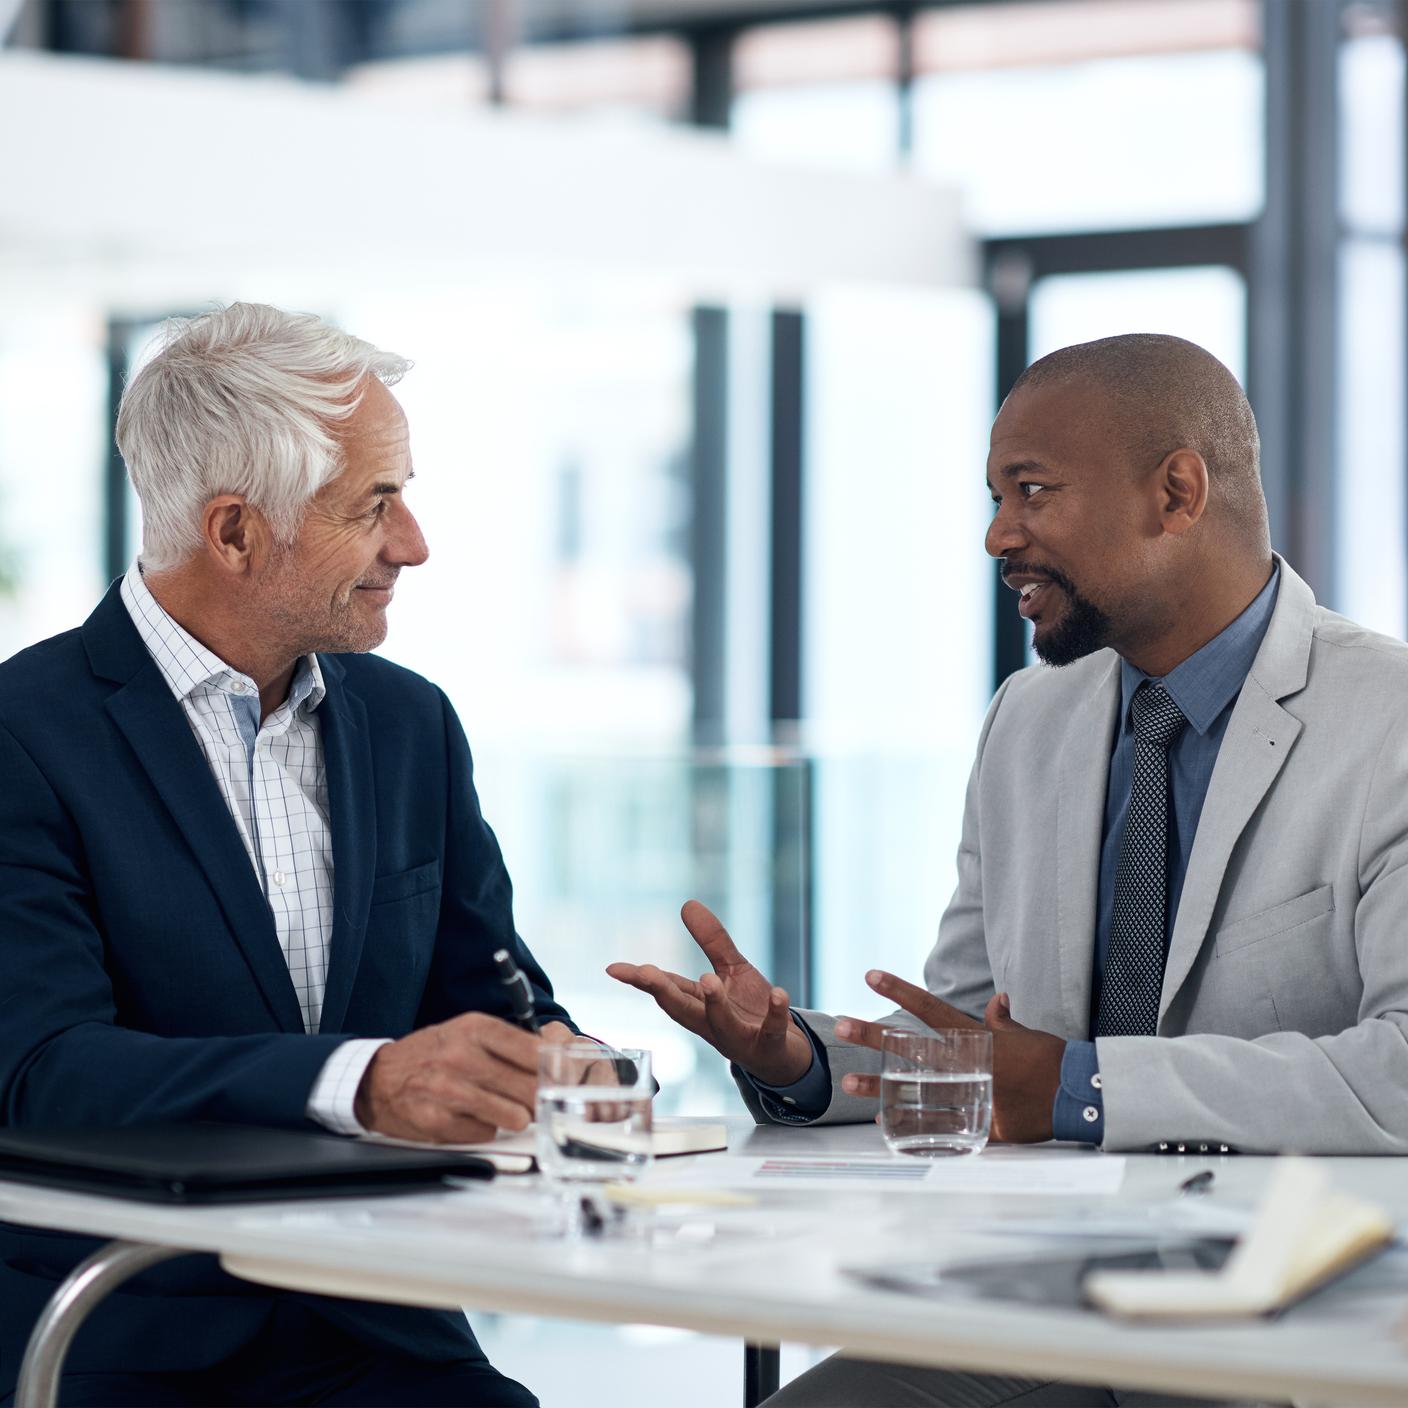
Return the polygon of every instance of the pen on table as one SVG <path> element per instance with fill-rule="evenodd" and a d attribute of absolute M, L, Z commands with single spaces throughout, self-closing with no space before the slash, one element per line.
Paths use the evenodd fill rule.
<path fill-rule="evenodd" d="M 505 948 L 494 952 L 492 957 L 500 980 L 507 990 L 515 1021 L 527 1030 L 537 1032 L 540 1028 L 532 988 L 526 976 Z"/>
<path fill-rule="evenodd" d="M 1208 1192 L 1214 1180 L 1214 1174 L 1212 1170 L 1204 1169 L 1185 1180 L 1179 1184 L 1179 1192 L 1183 1194 L 1195 1194 Z"/>
<path fill-rule="evenodd" d="M 603 1235 L 607 1224 L 593 1196 L 582 1195 L 579 1204 L 583 1227 L 586 1235 L 594 1237 Z"/>

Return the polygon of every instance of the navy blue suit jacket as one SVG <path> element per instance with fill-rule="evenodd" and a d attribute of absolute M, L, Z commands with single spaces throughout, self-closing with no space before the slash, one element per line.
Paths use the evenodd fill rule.
<path fill-rule="evenodd" d="M 310 1088 L 335 1046 L 352 1036 L 396 1037 L 471 1009 L 512 1016 L 490 954 L 508 946 L 534 985 L 544 1018 L 568 1021 L 539 966 L 513 930 L 510 878 L 474 794 L 469 747 L 448 700 L 423 678 L 371 655 L 321 656 L 327 694 L 318 709 L 327 770 L 334 865 L 334 921 L 320 1033 L 308 1036 L 267 903 L 223 798 L 180 706 L 130 621 L 115 583 L 83 627 L 41 643 L 0 664 L 0 1124 L 63 1127 L 208 1119 L 304 1129 Z M 257 1334 L 272 1310 L 272 1293 L 238 1282 L 203 1258 L 180 1260 L 136 1278 L 102 1305 L 74 1341 L 72 1371 L 195 1369 L 219 1362 Z M 0 1397 L 12 1388 L 25 1338 L 54 1285 L 95 1245 L 88 1240 L 0 1225 Z M 458 1359 L 478 1352 L 462 1316 L 308 1297 L 320 1313 L 389 1349 L 435 1359 Z"/>

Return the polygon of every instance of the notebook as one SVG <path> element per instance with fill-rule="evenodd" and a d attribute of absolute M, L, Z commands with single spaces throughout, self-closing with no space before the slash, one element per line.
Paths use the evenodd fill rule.
<path fill-rule="evenodd" d="M 0 1130 L 0 1179 L 152 1202 L 197 1204 L 399 1193 L 439 1186 L 445 1176 L 493 1178 L 495 1169 L 488 1160 L 457 1152 L 384 1146 L 318 1132 L 208 1123 L 191 1123 L 73 1130 Z"/>
<path fill-rule="evenodd" d="M 376 1145 L 425 1150 L 433 1149 L 454 1150 L 488 1159 L 498 1172 L 506 1174 L 530 1173 L 537 1169 L 535 1129 L 531 1126 L 521 1133 L 502 1131 L 495 1140 L 478 1143 L 435 1145 L 377 1135 L 366 1135 L 366 1142 Z M 724 1151 L 727 1147 L 727 1127 L 723 1124 L 679 1117 L 656 1116 L 653 1122 L 651 1146 L 653 1157 L 660 1158 L 689 1154 Z"/>
<path fill-rule="evenodd" d="M 1176 1269 L 1106 1269 L 1089 1275 L 1084 1285 L 1089 1298 L 1103 1310 L 1125 1317 L 1173 1321 L 1269 1315 L 1282 1310 L 1385 1249 L 1395 1237 L 1395 1224 L 1383 1208 L 1332 1187 L 1325 1160 L 1280 1158 L 1253 1223 L 1225 1263 L 1215 1270 L 1183 1267 Z"/>

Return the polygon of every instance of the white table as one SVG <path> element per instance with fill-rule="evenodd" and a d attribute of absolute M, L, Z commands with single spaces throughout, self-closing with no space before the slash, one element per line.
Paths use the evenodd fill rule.
<path fill-rule="evenodd" d="M 716 1213 L 713 1238 L 699 1230 L 709 1219 L 695 1214 L 691 1232 L 667 1247 L 628 1237 L 564 1240 L 531 1236 L 517 1220 L 537 1198 L 529 1180 L 387 1198 L 177 1209 L 0 1183 L 0 1219 L 110 1238 L 127 1245 L 49 1312 L 60 1323 L 51 1350 L 111 1284 L 161 1256 L 197 1251 L 217 1253 L 229 1272 L 260 1284 L 422 1306 L 482 1308 L 618 1322 L 647 1322 L 760 1341 L 838 1345 L 862 1356 L 1007 1374 L 1063 1378 L 1172 1392 L 1341 1405 L 1402 1405 L 1408 1398 L 1408 1251 L 1394 1251 L 1276 1321 L 1223 1326 L 1159 1327 L 1127 1325 L 1075 1310 L 925 1299 L 867 1287 L 843 1267 L 1020 1254 L 1038 1244 L 963 1230 L 977 1218 L 1089 1207 L 1123 1208 L 1172 1197 L 1179 1182 L 1203 1166 L 1216 1169 L 1214 1199 L 1254 1204 L 1272 1161 L 1256 1157 L 1130 1156 L 1122 1191 L 1109 1197 L 934 1194 L 914 1191 L 769 1193 L 756 1211 Z M 883 1152 L 875 1127 L 761 1128 L 733 1120 L 729 1131 L 733 1153 Z M 1336 1185 L 1378 1200 L 1408 1223 L 1408 1170 L 1396 1159 L 1336 1159 L 1332 1171 Z M 1058 1147 L 989 1149 L 983 1160 L 1049 1159 Z M 29 1408 L 48 1408 L 31 1375 Z"/>

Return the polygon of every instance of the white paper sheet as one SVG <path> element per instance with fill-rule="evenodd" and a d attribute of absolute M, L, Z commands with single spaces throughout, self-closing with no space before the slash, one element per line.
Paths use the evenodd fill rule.
<path fill-rule="evenodd" d="M 938 1159 L 832 1156 L 715 1157 L 683 1168 L 656 1171 L 650 1181 L 674 1186 L 738 1188 L 759 1192 L 769 1189 L 879 1190 L 946 1191 L 984 1193 L 1099 1195 L 1117 1192 L 1124 1177 L 1125 1158 L 1105 1155 L 1047 1156 L 1017 1159 L 981 1154 L 959 1158 Z"/>
<path fill-rule="evenodd" d="M 1175 1234 L 1214 1237 L 1236 1237 L 1243 1234 L 1252 1220 L 1249 1208 L 1218 1203 L 1206 1198 L 1181 1198 L 1146 1204 L 1118 1204 L 1072 1207 L 1057 1216 L 1035 1216 L 1025 1213 L 1014 1216 L 974 1218 L 965 1217 L 962 1223 L 964 1234 L 1028 1239 L 1146 1241 L 1152 1236 Z"/>

